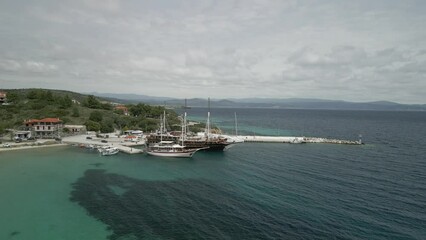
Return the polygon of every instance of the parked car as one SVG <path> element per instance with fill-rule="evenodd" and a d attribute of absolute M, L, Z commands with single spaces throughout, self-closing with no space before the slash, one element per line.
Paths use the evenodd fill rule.
<path fill-rule="evenodd" d="M 92 137 L 88 136 L 87 135 L 86 139 L 92 139 Z"/>
<path fill-rule="evenodd" d="M 102 143 L 107 143 L 109 141 L 105 140 L 101 140 Z"/>
<path fill-rule="evenodd" d="M 6 143 L 2 145 L 2 147 L 7 148 L 11 147 L 10 144 Z"/>

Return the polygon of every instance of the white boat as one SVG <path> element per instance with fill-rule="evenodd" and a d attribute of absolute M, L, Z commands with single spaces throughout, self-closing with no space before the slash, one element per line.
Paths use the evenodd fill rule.
<path fill-rule="evenodd" d="M 105 150 L 111 147 L 109 146 L 99 146 L 97 149 L 98 152 L 101 153 Z"/>
<path fill-rule="evenodd" d="M 305 137 L 296 137 L 289 143 L 295 144 L 299 144 L 306 143 L 305 139 L 303 138 Z"/>
<path fill-rule="evenodd" d="M 193 156 L 194 153 L 198 151 L 203 149 L 205 148 L 189 149 L 188 149 L 184 146 L 177 144 L 176 144 L 172 141 L 160 141 L 160 142 L 148 148 L 147 153 L 148 154 L 153 156 L 172 157 L 179 157 L 188 158 Z"/>
<path fill-rule="evenodd" d="M 184 133 L 186 129 L 186 112 L 184 118 L 182 118 L 182 122 L 181 141 L 182 145 L 177 144 L 173 141 L 163 141 L 162 136 L 163 138 L 163 131 L 165 127 L 165 111 L 161 120 L 160 129 L 160 142 L 156 143 L 153 145 L 149 146 L 147 150 L 147 154 L 154 156 L 171 157 L 178 157 L 187 158 L 192 157 L 194 153 L 198 151 L 207 148 L 188 148 L 183 145 L 185 141 L 185 135 Z"/>
<path fill-rule="evenodd" d="M 103 156 L 108 156 L 117 154 L 119 151 L 119 149 L 115 147 L 107 146 L 105 147 L 99 148 L 98 150 L 101 154 Z"/>

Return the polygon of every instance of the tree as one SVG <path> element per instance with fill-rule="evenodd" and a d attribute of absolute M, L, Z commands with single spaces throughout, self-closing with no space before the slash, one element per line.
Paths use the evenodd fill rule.
<path fill-rule="evenodd" d="M 140 119 L 138 123 L 138 127 L 145 130 L 146 131 L 151 131 L 157 129 L 158 129 L 158 120 L 154 119 Z"/>
<path fill-rule="evenodd" d="M 16 103 L 18 102 L 20 98 L 18 94 L 14 92 L 10 92 L 12 93 L 8 93 L 7 96 L 7 101 L 9 102 Z"/>
<path fill-rule="evenodd" d="M 63 117 L 68 115 L 69 113 L 69 112 L 63 109 L 57 109 L 53 111 L 53 114 L 58 117 Z"/>
<path fill-rule="evenodd" d="M 72 102 L 71 98 L 67 95 L 66 94 L 63 98 L 59 98 L 59 100 L 60 108 L 65 109 L 66 109 L 72 106 Z"/>
<path fill-rule="evenodd" d="M 122 109 L 115 109 L 113 112 L 120 115 L 124 115 L 124 110 Z"/>
<path fill-rule="evenodd" d="M 90 113 L 89 120 L 96 122 L 101 122 L 103 118 L 103 116 L 102 112 L 98 111 L 94 111 Z"/>
<path fill-rule="evenodd" d="M 79 117 L 80 116 L 79 109 L 76 107 L 75 106 L 72 110 L 72 115 L 70 116 L 75 117 Z"/>
<path fill-rule="evenodd" d="M 109 119 L 102 121 L 100 130 L 102 134 L 103 133 L 109 133 L 114 132 L 113 122 Z"/>
<path fill-rule="evenodd" d="M 93 95 L 89 95 L 84 103 L 84 105 L 90 108 L 98 109 L 101 108 L 101 104 L 99 100 L 94 96 Z"/>
<path fill-rule="evenodd" d="M 52 102 L 54 101 L 54 98 L 52 93 L 49 89 L 47 92 L 46 90 L 43 94 L 43 99 L 47 101 Z"/>
<path fill-rule="evenodd" d="M 108 110 L 112 110 L 112 108 L 113 108 L 111 104 L 107 103 L 101 103 L 100 106 L 101 109 Z"/>
<path fill-rule="evenodd" d="M 30 99 L 38 99 L 39 97 L 39 91 L 35 90 L 30 90 L 27 94 L 27 98 Z"/>
<path fill-rule="evenodd" d="M 5 133 L 5 126 L 2 124 L 0 124 L 0 136 Z"/>
<path fill-rule="evenodd" d="M 85 124 L 88 131 L 96 131 L 96 132 L 100 130 L 101 127 L 100 123 L 89 120 L 85 123 Z"/>

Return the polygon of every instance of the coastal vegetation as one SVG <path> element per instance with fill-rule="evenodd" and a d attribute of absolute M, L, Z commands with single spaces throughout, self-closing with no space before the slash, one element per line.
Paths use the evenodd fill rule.
<path fill-rule="evenodd" d="M 100 98 L 90 95 L 86 95 L 68 91 L 39 89 L 10 89 L 12 90 L 1 90 L 7 93 L 7 104 L 0 105 L 0 134 L 4 133 L 7 129 L 20 129 L 23 125 L 24 120 L 31 119 L 56 118 L 60 118 L 64 124 L 86 125 L 87 131 L 94 131 L 104 133 L 120 130 L 137 129 L 148 132 L 158 129 L 160 116 L 165 110 L 168 121 L 172 129 L 176 127 L 180 122 L 176 113 L 161 106 L 153 106 L 142 103 L 134 104 L 122 104 L 106 98 Z"/>

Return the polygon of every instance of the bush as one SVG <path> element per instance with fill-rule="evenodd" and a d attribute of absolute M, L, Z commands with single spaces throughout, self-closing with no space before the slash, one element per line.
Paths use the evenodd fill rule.
<path fill-rule="evenodd" d="M 102 103 L 104 104 L 101 104 L 100 108 L 106 110 L 112 110 L 113 108 L 111 104 L 107 103 Z"/>
<path fill-rule="evenodd" d="M 58 110 L 54 111 L 54 114 L 58 117 L 63 117 L 68 115 L 69 113 L 68 111 L 61 109 L 56 109 Z"/>
<path fill-rule="evenodd" d="M 102 121 L 103 117 L 103 116 L 102 112 L 98 111 L 94 111 L 90 113 L 89 120 L 96 122 L 100 122 L 99 123 Z"/>

